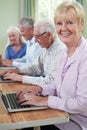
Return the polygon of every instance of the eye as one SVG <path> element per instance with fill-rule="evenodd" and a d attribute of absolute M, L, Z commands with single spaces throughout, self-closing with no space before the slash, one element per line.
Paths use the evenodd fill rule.
<path fill-rule="evenodd" d="M 67 25 L 71 24 L 70 25 L 74 23 L 72 21 L 68 21 L 67 24 Z"/>
<path fill-rule="evenodd" d="M 58 26 L 62 25 L 62 22 L 57 22 L 56 25 Z"/>

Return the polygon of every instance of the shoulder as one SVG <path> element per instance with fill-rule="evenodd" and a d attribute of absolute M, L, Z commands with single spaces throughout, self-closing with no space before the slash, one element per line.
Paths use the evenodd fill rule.
<path fill-rule="evenodd" d="M 81 48 L 82 52 L 84 53 L 85 56 L 85 53 L 87 54 L 87 40 L 84 37 L 81 38 L 81 45 L 80 45 L 80 48 Z M 84 53 L 84 52 L 86 52 Z"/>
<path fill-rule="evenodd" d="M 12 47 L 12 45 L 9 45 L 5 48 L 7 49 L 11 49 Z"/>
<path fill-rule="evenodd" d="M 82 62 L 87 60 L 87 41 L 83 36 L 81 39 L 80 45 L 78 47 L 78 53 L 79 51 L 78 56 L 78 60 L 80 60 Z"/>
<path fill-rule="evenodd" d="M 22 47 L 26 47 L 28 45 L 26 43 L 22 43 Z"/>
<path fill-rule="evenodd" d="M 66 45 L 57 37 L 54 42 L 55 46 L 59 48 L 64 49 L 66 48 Z"/>
<path fill-rule="evenodd" d="M 66 46 L 65 45 L 60 39 L 56 39 L 53 44 L 52 50 L 56 52 L 53 53 L 57 53 L 57 54 L 63 51 L 64 50 L 66 50 Z"/>

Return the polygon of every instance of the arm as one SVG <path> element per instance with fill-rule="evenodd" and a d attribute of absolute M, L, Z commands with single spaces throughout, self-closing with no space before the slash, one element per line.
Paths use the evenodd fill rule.
<path fill-rule="evenodd" d="M 24 57 L 15 59 L 14 61 L 13 59 L 13 64 L 12 62 L 13 66 L 20 67 L 25 67 L 23 66 L 28 65 L 32 64 L 32 63 L 37 57 L 38 55 L 39 57 L 40 52 L 41 54 L 42 48 L 38 45 L 40 44 L 36 43 L 35 44 L 31 46 L 27 43 L 26 55 Z"/>
<path fill-rule="evenodd" d="M 6 59 L 10 59 L 10 56 L 9 51 L 11 51 L 10 45 L 8 45 L 5 50 L 4 53 L 4 58 Z"/>
<path fill-rule="evenodd" d="M 26 63 L 26 55 L 21 58 L 14 59 L 12 62 L 12 66 L 19 67 L 23 67 Z"/>
<path fill-rule="evenodd" d="M 50 95 L 53 95 L 55 92 L 55 90 L 53 86 L 52 85 L 52 89 L 51 91 L 51 86 L 48 87 L 50 88 L 48 93 L 47 94 L 46 92 L 44 96 L 41 96 L 37 94 L 42 92 L 42 88 L 38 86 L 34 86 L 26 88 L 25 88 L 17 91 L 16 96 L 19 101 L 20 104 L 23 105 L 29 104 L 39 106 L 48 106 L 48 96 L 47 96 L 49 92 Z"/>
<path fill-rule="evenodd" d="M 34 60 L 32 64 L 27 65 L 24 67 L 19 68 L 20 72 L 21 73 L 25 73 L 32 76 L 36 76 L 41 74 L 43 70 L 43 67 L 41 63 L 42 63 L 42 56 L 41 55 L 39 56 Z M 26 75 L 26 77 L 27 77 L 27 76 Z"/>
<path fill-rule="evenodd" d="M 53 83 L 54 82 L 55 82 L 56 75 L 56 71 L 59 57 L 59 53 L 57 51 L 57 56 L 55 52 L 55 54 L 53 54 L 54 52 L 50 54 L 45 52 L 43 52 L 43 54 L 39 56 L 38 60 L 33 63 L 31 68 L 30 66 L 29 68 L 31 69 L 27 70 L 28 69 L 22 70 L 22 68 L 20 72 L 26 72 L 24 71 L 28 72 L 29 70 L 29 73 L 27 73 L 31 76 L 24 76 L 22 82 L 23 83 L 30 84 L 28 83 L 32 84 L 42 86 Z M 55 56 L 55 60 L 54 58 Z"/>
<path fill-rule="evenodd" d="M 62 48 L 60 43 L 59 45 L 57 42 L 55 42 L 52 47 L 51 49 L 47 50 L 48 49 L 43 49 L 43 52 L 41 53 L 39 58 L 37 62 L 39 62 L 38 66 L 33 66 L 35 67 L 31 66 L 33 67 L 28 71 L 33 71 L 28 74 L 32 76 L 24 76 L 22 82 L 23 83 L 30 84 L 28 83 L 32 84 L 42 86 L 49 84 L 51 84 L 55 82 L 56 77 L 56 73 L 57 67 L 59 65 L 57 65 L 60 58 L 60 56 L 62 52 L 65 48 L 63 50 L 63 46 Z M 38 76 L 36 78 L 36 75 L 40 75 Z M 26 71 L 27 73 L 27 70 Z"/>
<path fill-rule="evenodd" d="M 5 72 L 4 79 L 11 79 L 15 81 L 19 81 L 22 82 L 23 79 L 23 77 L 27 77 L 27 76 L 19 75 L 19 74 L 16 74 L 16 73 L 28 74 L 28 75 L 31 75 L 32 74 L 32 75 L 35 75 L 41 71 L 40 68 L 38 67 L 39 66 L 39 62 L 38 61 L 40 61 L 40 58 L 39 57 L 36 60 L 35 63 L 29 66 L 26 66 L 22 68 L 19 68 L 17 69 L 18 71 L 16 73 L 14 73 L 15 71 L 11 71 L 11 72 L 10 71 L 9 72 Z M 31 84 L 28 82 L 28 84 Z M 20 70 L 22 70 L 21 72 Z M 28 76 L 29 77 L 29 76 Z"/>
<path fill-rule="evenodd" d="M 75 65 L 72 69 L 71 67 L 72 73 L 70 71 L 69 75 L 67 71 L 67 76 L 70 76 L 66 78 L 68 79 L 63 83 L 64 85 L 59 88 L 58 89 L 58 84 L 57 82 L 56 88 L 57 92 L 57 96 L 49 96 L 48 101 L 48 105 L 49 107 L 58 109 L 66 111 L 70 113 L 74 113 L 72 114 L 78 113 L 85 116 L 86 114 L 87 116 L 87 57 L 83 59 L 80 63 L 76 69 L 75 70 Z M 73 75 L 73 80 L 70 80 L 71 74 Z M 73 63 L 72 67 L 74 65 Z M 48 90 L 49 92 L 49 87 Z"/>

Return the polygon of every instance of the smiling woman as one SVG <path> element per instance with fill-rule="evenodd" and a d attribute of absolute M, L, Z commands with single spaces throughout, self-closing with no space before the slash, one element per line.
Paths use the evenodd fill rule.
<path fill-rule="evenodd" d="M 23 57 L 26 53 L 26 45 L 25 41 L 22 36 L 20 31 L 17 27 L 13 26 L 9 26 L 8 31 L 7 29 L 8 40 L 8 44 L 5 50 L 4 57 L 4 58 L 12 60 L 13 59 L 19 58 Z"/>
<path fill-rule="evenodd" d="M 9 25 L 13 25 L 17 26 L 19 21 L 22 17 L 26 17 L 30 18 L 28 17 L 34 18 L 34 20 L 38 20 L 36 19 L 47 17 L 52 19 L 53 20 L 54 11 L 57 5 L 62 1 L 64 0 L 9 0 L 9 2 L 5 0 L 1 1 L 0 2 L 0 12 L 4 12 L 3 13 L 3 16 L 2 13 L 0 13 L 0 46 L 3 46 L 1 47 L 0 48 L 0 54 L 3 54 L 4 50 L 5 45 L 6 47 L 7 40 L 6 31 Z M 80 1 L 83 6 L 85 10 L 86 13 L 87 11 L 87 6 L 86 8 L 87 2 L 87 0 L 77 0 L 79 3 Z M 86 21 L 85 23 L 85 27 L 83 31 L 85 37 L 87 37 L 87 23 Z M 85 19 L 87 22 L 87 17 L 85 15 Z M 6 14 L 10 14 L 8 15 L 6 17 Z"/>

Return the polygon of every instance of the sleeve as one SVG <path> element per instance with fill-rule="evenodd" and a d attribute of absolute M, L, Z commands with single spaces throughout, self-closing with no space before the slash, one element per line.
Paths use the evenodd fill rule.
<path fill-rule="evenodd" d="M 45 96 L 46 95 L 50 96 L 55 95 L 56 95 L 56 91 L 55 84 L 49 84 L 51 85 L 46 85 L 42 87 L 42 91 L 41 94 Z"/>
<path fill-rule="evenodd" d="M 6 59 L 10 59 L 9 52 L 9 46 L 5 49 L 4 54 L 4 58 Z"/>
<path fill-rule="evenodd" d="M 83 60 L 82 60 L 80 64 L 78 70 L 79 68 L 78 73 L 78 79 L 75 87 L 73 86 L 75 89 L 76 87 L 75 93 L 74 95 L 66 98 L 67 97 L 53 96 L 49 96 L 48 101 L 48 105 L 51 109 L 52 108 L 63 110 L 70 113 L 75 114 L 75 113 L 79 114 L 78 113 L 85 116 L 86 114 L 87 116 L 87 57 Z M 64 90 L 63 88 L 62 92 Z"/>
<path fill-rule="evenodd" d="M 53 58 L 54 58 L 56 54 L 56 52 L 55 55 L 53 55 L 54 53 L 51 53 L 49 57 L 49 52 L 47 55 L 47 53 L 43 51 L 37 60 L 35 60 L 35 61 L 29 69 L 20 69 L 21 74 L 22 73 L 26 72 L 27 74 L 27 71 L 30 76 L 24 76 L 22 82 L 23 83 L 37 85 L 42 86 L 53 83 L 55 82 L 56 72 L 57 65 L 58 63 L 58 59 L 59 55 L 57 56 L 56 57 L 56 58 L 53 62 Z"/>
<path fill-rule="evenodd" d="M 49 84 L 53 82 L 54 82 L 54 80 L 53 75 L 48 75 L 50 74 L 46 75 L 45 77 L 43 76 L 23 76 L 22 83 L 26 84 L 30 84 L 42 86 Z M 26 72 L 27 72 L 27 71 L 26 70 Z"/>
<path fill-rule="evenodd" d="M 26 63 L 26 55 L 21 58 L 18 58 L 13 60 L 12 65 L 19 68 L 19 67 L 23 67 Z"/>
<path fill-rule="evenodd" d="M 21 74 L 22 73 L 27 74 L 33 76 L 37 76 L 41 75 L 42 71 L 43 73 L 43 68 L 41 60 L 42 60 L 42 56 L 40 54 L 32 63 L 32 64 L 27 65 L 24 67 L 19 68 Z M 24 78 L 23 82 L 24 81 L 26 80 L 26 84 L 29 76 L 24 76 L 23 80 Z M 28 81 L 28 83 L 29 83 L 29 82 Z"/>
<path fill-rule="evenodd" d="M 55 82 L 56 72 L 56 67 L 55 66 L 57 66 L 57 62 L 56 61 L 54 66 L 54 63 L 52 63 L 50 67 L 47 69 L 49 69 L 47 73 L 44 75 L 44 68 L 43 63 L 46 63 L 44 61 L 42 62 L 41 63 L 42 57 L 41 60 L 39 56 L 38 60 L 35 60 L 34 64 L 30 67 L 29 68 L 21 69 L 20 70 L 21 73 L 25 73 L 31 76 L 23 76 L 23 78 L 22 83 L 26 84 L 30 84 L 42 86 L 53 83 Z"/>

